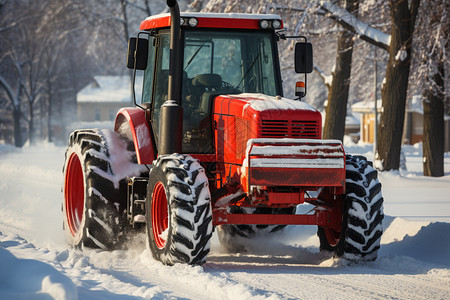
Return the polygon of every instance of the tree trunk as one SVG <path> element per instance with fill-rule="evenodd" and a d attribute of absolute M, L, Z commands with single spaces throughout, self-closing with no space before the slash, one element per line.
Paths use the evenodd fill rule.
<path fill-rule="evenodd" d="M 29 116 L 30 117 L 29 124 L 29 139 L 30 145 L 33 145 L 35 143 L 34 136 L 34 116 L 33 105 L 31 101 L 29 103 L 29 111 L 30 109 Z"/>
<path fill-rule="evenodd" d="M 49 142 L 53 142 L 53 135 L 52 128 L 51 123 L 52 125 L 52 121 L 53 97 L 53 93 L 52 84 L 51 80 L 47 79 L 48 99 L 47 118 L 47 124 L 48 140 Z"/>
<path fill-rule="evenodd" d="M 391 16 L 391 39 L 389 51 L 389 58 L 386 72 L 385 83 L 382 88 L 382 105 L 383 109 L 381 114 L 377 140 L 378 140 L 377 150 L 378 154 L 378 159 L 381 161 L 383 170 L 395 170 L 399 169 L 402 138 L 405 114 L 405 108 L 408 84 L 409 73 L 411 58 L 411 44 L 417 10 L 420 0 L 413 0 L 410 11 L 408 5 L 408 1 L 400 0 L 390 0 Z"/>
<path fill-rule="evenodd" d="M 23 146 L 22 139 L 22 132 L 20 123 L 21 115 L 21 111 L 20 106 L 16 107 L 17 106 L 13 106 L 13 113 L 14 133 L 14 142 L 16 147 L 21 147 Z"/>
<path fill-rule="evenodd" d="M 347 108 L 351 70 L 353 46 L 353 34 L 345 29 L 338 35 L 338 44 L 336 60 L 332 83 L 328 98 L 325 121 L 323 132 L 323 138 L 328 139 L 338 139 L 342 141 L 345 131 L 345 123 Z M 359 5 L 359 0 L 346 0 L 346 9 L 353 14 L 355 13 Z"/>
<path fill-rule="evenodd" d="M 423 134 L 423 160 L 424 176 L 428 176 L 439 177 L 444 176 L 444 96 L 444 69 L 443 60 L 440 60 L 438 67 L 438 72 L 434 75 L 433 80 L 438 87 L 434 91 L 429 89 L 425 90 L 424 95 L 423 107 L 424 111 Z"/>

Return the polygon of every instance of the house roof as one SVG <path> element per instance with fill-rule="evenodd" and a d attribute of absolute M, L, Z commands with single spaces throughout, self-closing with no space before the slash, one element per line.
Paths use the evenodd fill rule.
<path fill-rule="evenodd" d="M 354 104 L 351 106 L 351 110 L 354 112 L 365 113 L 370 113 L 374 112 L 374 101 L 372 100 L 370 101 L 364 101 L 358 102 Z M 383 100 L 379 99 L 377 101 L 377 111 L 380 112 L 382 111 L 382 101 Z"/>
<path fill-rule="evenodd" d="M 348 127 L 356 127 L 360 126 L 359 114 L 356 114 L 356 116 L 353 112 L 347 111 L 346 115 L 345 126 Z M 323 127 L 325 123 L 326 113 L 324 110 L 322 113 L 321 111 L 322 117 L 322 125 Z"/>
<path fill-rule="evenodd" d="M 129 102 L 131 101 L 130 82 L 130 78 L 127 74 L 123 76 L 95 76 L 93 81 L 82 89 L 77 95 L 77 103 L 96 103 L 100 102 L 105 103 L 116 103 Z M 136 78 L 136 83 L 135 88 L 136 94 L 136 98 L 140 100 L 140 96 L 142 88 L 142 78 Z"/>

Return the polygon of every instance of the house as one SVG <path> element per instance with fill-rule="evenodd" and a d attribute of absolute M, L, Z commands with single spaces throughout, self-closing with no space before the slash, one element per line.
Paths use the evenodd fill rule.
<path fill-rule="evenodd" d="M 93 81 L 82 89 L 77 95 L 77 113 L 78 121 L 82 122 L 105 121 L 113 121 L 115 118 L 118 110 L 123 107 L 129 106 L 133 106 L 131 97 L 130 78 L 127 74 L 123 76 L 95 76 Z M 140 96 L 142 87 L 142 77 L 140 80 L 136 79 L 136 98 L 140 100 Z"/>
<path fill-rule="evenodd" d="M 360 140 L 367 143 L 373 143 L 374 139 L 375 113 L 374 115 L 375 108 L 374 101 L 364 101 L 355 103 L 351 107 L 351 111 L 360 115 Z M 377 100 L 377 110 L 378 114 L 377 118 L 379 123 L 380 116 L 382 109 L 382 104 L 381 100 Z"/>
<path fill-rule="evenodd" d="M 423 141 L 423 117 L 422 96 L 414 96 L 407 106 L 405 114 L 405 119 L 403 133 L 403 144 L 414 144 Z M 361 139 L 363 142 L 372 143 L 374 142 L 374 119 L 375 121 L 374 112 L 375 110 L 373 101 L 364 101 L 353 104 L 351 108 L 353 112 L 361 114 Z M 444 134 L 444 151 L 450 151 L 450 116 L 446 115 L 444 118 L 445 133 Z M 382 100 L 377 100 L 378 122 L 382 111 Z"/>

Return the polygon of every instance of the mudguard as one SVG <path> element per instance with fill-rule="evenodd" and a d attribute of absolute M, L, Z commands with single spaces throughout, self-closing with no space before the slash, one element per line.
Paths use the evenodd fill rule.
<path fill-rule="evenodd" d="M 122 135 L 126 135 L 129 139 L 132 139 L 135 148 L 138 164 L 151 164 L 156 158 L 156 149 L 154 143 L 153 145 L 152 133 L 150 129 L 149 123 L 146 119 L 144 110 L 138 108 L 134 108 L 124 107 L 126 108 L 121 108 L 117 114 L 115 122 L 114 130 Z M 129 125 L 126 127 L 123 125 Z"/>

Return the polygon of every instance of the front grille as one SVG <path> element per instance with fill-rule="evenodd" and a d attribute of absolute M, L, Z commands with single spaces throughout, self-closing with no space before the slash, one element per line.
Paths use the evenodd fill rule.
<path fill-rule="evenodd" d="M 261 129 L 261 133 L 262 137 L 284 137 L 288 134 L 289 128 L 289 122 L 286 120 L 263 120 L 262 123 Z"/>
<path fill-rule="evenodd" d="M 319 135 L 319 127 L 316 121 L 292 121 L 291 126 L 291 131 L 292 137 L 301 137 L 316 138 L 320 138 Z"/>
<path fill-rule="evenodd" d="M 261 126 L 260 137 L 265 138 L 320 138 L 320 131 L 318 122 L 314 121 L 299 121 L 295 120 L 291 121 L 287 120 L 261 120 Z"/>

